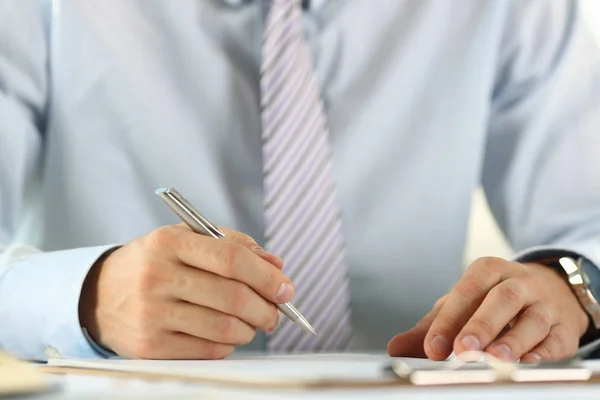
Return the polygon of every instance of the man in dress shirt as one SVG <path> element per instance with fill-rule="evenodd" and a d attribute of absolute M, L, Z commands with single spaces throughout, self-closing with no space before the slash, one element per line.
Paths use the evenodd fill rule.
<path fill-rule="evenodd" d="M 21 357 L 44 360 L 51 350 L 68 357 L 101 357 L 116 353 L 127 358 L 222 358 L 237 348 L 290 351 L 386 350 L 393 355 L 445 358 L 453 351 L 484 350 L 504 359 L 553 360 L 573 355 L 584 339 L 598 333 L 564 278 L 546 261 L 564 255 L 583 258 L 589 267 L 600 263 L 600 52 L 583 23 L 575 0 L 438 1 L 432 0 L 328 0 L 303 2 L 302 30 L 314 67 L 318 96 L 312 97 L 316 118 L 325 118 L 328 135 L 322 145 L 332 168 L 329 177 L 341 219 L 338 274 L 334 279 L 308 262 L 294 275 L 286 255 L 269 246 L 264 157 L 264 116 L 265 42 L 278 44 L 276 17 L 291 17 L 295 11 L 268 14 L 273 7 L 297 7 L 288 0 L 108 0 L 0 0 L 0 347 Z M 493 213 L 517 253 L 513 260 L 482 258 L 463 273 L 461 263 L 472 192 L 482 183 Z M 187 231 L 152 192 L 160 186 L 174 186 L 227 233 L 222 241 Z M 293 301 L 322 335 L 272 347 L 284 323 L 273 304 Z M 328 287 L 325 300 L 347 289 L 349 295 L 310 310 L 308 298 L 312 288 Z M 350 316 L 335 326 L 323 327 L 348 311 Z M 592 288 L 600 283 L 591 268 Z"/>

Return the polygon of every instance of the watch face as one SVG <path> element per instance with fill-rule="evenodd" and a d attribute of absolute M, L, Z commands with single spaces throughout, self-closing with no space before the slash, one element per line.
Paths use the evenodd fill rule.
<path fill-rule="evenodd" d="M 600 300 L 600 269 L 588 260 L 583 257 L 582 266 L 583 270 L 585 274 L 589 280 L 588 284 L 588 288 L 593 295 L 597 299 L 595 300 Z"/>

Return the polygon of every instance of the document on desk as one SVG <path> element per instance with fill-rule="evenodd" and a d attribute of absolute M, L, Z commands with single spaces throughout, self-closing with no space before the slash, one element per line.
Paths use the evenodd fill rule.
<path fill-rule="evenodd" d="M 119 372 L 129 374 L 144 374 L 158 377 L 183 377 L 220 383 L 245 384 L 264 386 L 298 386 L 302 387 L 351 384 L 358 385 L 364 384 L 369 385 L 390 383 L 398 380 L 384 370 L 392 358 L 386 355 L 342 353 L 336 354 L 259 355 L 236 355 L 225 360 L 171 361 L 128 360 L 114 359 L 67 359 L 57 358 L 49 360 L 47 372 L 52 368 L 80 369 Z M 444 363 L 427 360 L 405 358 L 404 361 L 415 368 L 419 368 Z"/>
<path fill-rule="evenodd" d="M 225 360 L 167 361 L 105 359 L 51 359 L 44 371 L 51 373 L 83 373 L 106 374 L 144 379 L 175 380 L 264 387 L 293 388 L 336 387 L 357 387 L 397 384 L 432 385 L 491 383 L 501 381 L 520 382 L 585 381 L 590 379 L 599 366 L 575 361 L 571 362 L 543 364 L 537 366 L 481 361 L 465 363 L 456 360 L 442 361 L 408 358 L 392 358 L 386 355 L 340 353 L 336 354 L 262 355 L 235 355 Z"/>

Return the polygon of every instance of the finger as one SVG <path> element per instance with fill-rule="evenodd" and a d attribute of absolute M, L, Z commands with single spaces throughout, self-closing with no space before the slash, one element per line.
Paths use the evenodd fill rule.
<path fill-rule="evenodd" d="M 169 305 L 169 310 L 164 320 L 164 328 L 171 331 L 185 333 L 189 335 L 215 342 L 225 344 L 241 345 L 249 343 L 255 337 L 255 329 L 245 322 L 236 317 L 205 307 L 199 306 L 184 302 L 174 302 Z"/>
<path fill-rule="evenodd" d="M 226 228 L 220 228 L 225 235 L 226 240 L 229 240 L 239 244 L 247 248 L 255 253 L 260 257 L 272 264 L 281 270 L 284 264 L 282 259 L 276 255 L 265 250 L 250 236 L 244 233 Z"/>
<path fill-rule="evenodd" d="M 433 321 L 439 310 L 431 311 L 411 329 L 395 336 L 388 342 L 387 349 L 389 355 L 395 357 L 405 357 L 426 358 L 424 347 L 424 339 Z"/>
<path fill-rule="evenodd" d="M 548 334 L 555 320 L 555 314 L 552 309 L 538 302 L 525 309 L 518 319 L 516 324 L 507 332 L 495 340 L 485 351 L 501 359 L 506 360 L 515 361 L 519 359 L 527 352 L 540 343 Z"/>
<path fill-rule="evenodd" d="M 476 261 L 468 268 L 463 277 L 452 289 L 445 304 L 440 311 L 427 334 L 424 345 L 427 356 L 434 360 L 445 360 L 452 351 L 452 345 L 456 337 L 467 322 L 473 315 L 491 289 L 505 279 L 521 273 L 521 268 L 518 268 L 519 264 L 513 263 L 497 258 L 484 258 Z"/>
<path fill-rule="evenodd" d="M 237 281 L 219 276 L 212 273 L 186 266 L 176 271 L 177 279 L 173 279 L 173 286 L 170 290 L 173 296 L 177 299 L 216 310 L 239 318 L 251 325 L 266 332 L 271 332 L 276 329 L 279 323 L 279 313 L 274 305 L 266 300 L 245 284 Z"/>
<path fill-rule="evenodd" d="M 424 339 L 432 323 L 445 301 L 446 297 L 445 296 L 439 300 L 438 300 L 431 311 L 424 316 L 414 327 L 407 331 L 394 336 L 388 343 L 387 348 L 388 354 L 393 357 L 404 357 L 425 358 L 426 356 L 424 349 Z"/>
<path fill-rule="evenodd" d="M 294 297 L 295 292 L 290 280 L 277 268 L 240 244 L 226 240 L 218 240 L 180 228 L 167 226 L 158 229 L 148 235 L 148 239 L 156 252 L 162 255 L 166 253 L 172 254 L 181 262 L 190 266 L 245 283 L 267 300 L 277 303 L 287 303 Z"/>
<path fill-rule="evenodd" d="M 479 351 L 485 348 L 495 339 L 501 334 L 504 329 L 511 321 L 525 306 L 529 305 L 531 300 L 529 292 L 522 281 L 517 279 L 509 279 L 500 283 L 491 289 L 479 307 L 465 325 L 457 336 L 454 342 L 454 352 L 459 353 L 466 351 Z"/>
<path fill-rule="evenodd" d="M 250 235 L 224 227 L 218 226 L 225 236 L 224 240 L 229 240 L 237 243 L 247 248 L 255 253 L 281 270 L 283 267 L 283 260 L 278 256 L 263 249 Z M 191 230 L 188 225 L 184 223 L 180 223 L 174 226 L 192 231 Z"/>
<path fill-rule="evenodd" d="M 223 344 L 214 342 L 179 332 L 165 332 L 161 335 L 157 335 L 151 338 L 145 338 L 141 340 L 137 340 L 131 350 L 122 352 L 119 355 L 125 358 L 142 359 L 171 360 L 198 360 L 207 359 L 211 360 L 224 358 L 232 354 L 235 349 L 235 345 Z"/>
<path fill-rule="evenodd" d="M 537 346 L 525 354 L 521 359 L 522 362 L 529 363 L 544 361 L 557 361 L 571 357 L 575 355 L 577 351 L 579 343 L 579 338 L 571 328 L 563 324 L 557 324 L 552 327 L 544 340 Z"/>

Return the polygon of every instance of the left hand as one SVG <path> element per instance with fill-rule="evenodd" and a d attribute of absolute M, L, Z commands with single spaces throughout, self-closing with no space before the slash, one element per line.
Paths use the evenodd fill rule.
<path fill-rule="evenodd" d="M 391 356 L 428 357 L 434 360 L 444 360 L 454 351 L 456 355 L 469 350 L 481 350 L 501 359 L 512 361 L 535 362 L 557 360 L 573 356 L 577 351 L 580 339 L 588 329 L 589 319 L 563 277 L 551 268 L 535 263 L 522 264 L 497 258 L 481 258 L 473 263 L 465 272 L 460 280 L 449 293 L 440 299 L 426 316 L 410 330 L 395 336 L 388 344 L 388 351 Z"/>

